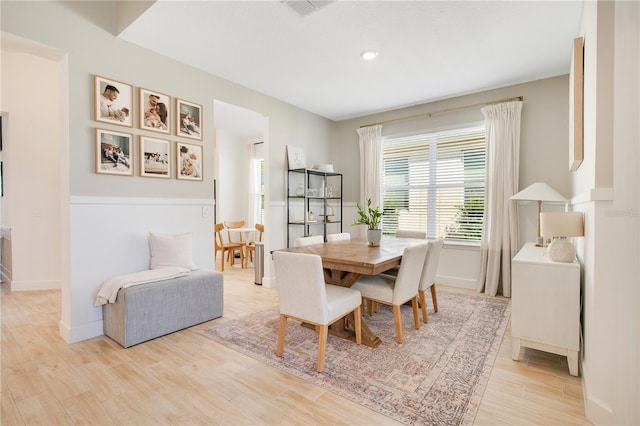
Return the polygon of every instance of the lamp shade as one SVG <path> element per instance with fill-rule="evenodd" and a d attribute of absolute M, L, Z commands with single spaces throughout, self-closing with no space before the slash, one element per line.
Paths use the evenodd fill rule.
<path fill-rule="evenodd" d="M 542 182 L 536 182 L 509 198 L 515 200 L 545 201 L 550 202 L 567 202 L 568 200 L 554 189 L 547 184 Z"/>
<path fill-rule="evenodd" d="M 548 212 L 540 214 L 540 219 L 541 235 L 548 237 L 578 237 L 584 235 L 583 214 L 582 212 Z"/>

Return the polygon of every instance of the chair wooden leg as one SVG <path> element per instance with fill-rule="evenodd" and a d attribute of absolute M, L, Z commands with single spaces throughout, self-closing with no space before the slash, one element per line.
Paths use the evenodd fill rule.
<path fill-rule="evenodd" d="M 285 314 L 280 314 L 279 321 L 279 325 L 277 345 L 276 356 L 283 356 L 284 342 L 286 334 L 287 320 Z"/>
<path fill-rule="evenodd" d="M 360 306 L 358 306 L 355 311 L 354 314 L 354 325 L 356 338 L 356 342 L 357 344 L 361 344 L 362 339 L 361 338 L 362 333 L 361 332 L 362 316 L 362 312 Z"/>
<path fill-rule="evenodd" d="M 415 327 L 416 329 L 420 329 L 420 321 L 418 309 L 418 300 L 417 295 L 416 297 L 412 298 L 411 302 L 412 306 Z"/>
<path fill-rule="evenodd" d="M 403 341 L 402 327 L 401 310 L 401 306 L 397 305 L 393 305 L 394 320 L 396 336 L 396 339 L 398 343 L 402 343 Z"/>
<path fill-rule="evenodd" d="M 370 317 L 373 313 L 374 305 L 375 302 L 373 300 L 369 299 L 367 299 L 367 307 Z"/>
<path fill-rule="evenodd" d="M 436 287 L 434 282 L 431 287 L 431 294 L 435 312 L 438 312 L 438 306 L 436 292 Z"/>
<path fill-rule="evenodd" d="M 325 324 L 320 327 L 319 340 L 318 345 L 317 368 L 317 372 L 322 372 L 324 367 L 324 363 L 325 353 L 328 335 L 328 325 Z"/>
<path fill-rule="evenodd" d="M 423 290 L 419 290 L 419 299 L 421 307 L 422 313 L 423 321 L 426 325 L 428 322 L 428 315 L 427 310 L 425 297 L 425 293 Z"/>
<path fill-rule="evenodd" d="M 225 250 L 222 250 L 221 263 L 221 272 L 224 272 L 225 256 Z"/>

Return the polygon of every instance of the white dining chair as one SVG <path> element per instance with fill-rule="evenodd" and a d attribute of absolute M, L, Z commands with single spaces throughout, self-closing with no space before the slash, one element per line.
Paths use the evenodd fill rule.
<path fill-rule="evenodd" d="M 329 325 L 353 312 L 356 343 L 361 345 L 361 294 L 356 290 L 347 287 L 325 284 L 322 265 L 322 260 L 320 256 L 311 254 L 274 251 L 273 256 L 277 289 L 279 296 L 279 306 L 280 314 L 276 356 L 283 356 L 286 333 L 287 318 L 289 318 L 315 325 L 319 335 L 318 346 L 317 364 L 316 368 L 319 373 L 323 371 Z"/>
<path fill-rule="evenodd" d="M 435 279 L 437 272 L 438 264 L 444 241 L 443 239 L 436 239 L 428 242 L 428 248 L 425 262 L 420 280 L 419 291 L 419 302 L 421 307 L 423 320 L 425 324 L 428 322 L 428 318 L 426 306 L 425 294 L 426 290 L 430 288 L 432 300 L 435 312 L 438 312 L 438 306 L 436 292 Z"/>
<path fill-rule="evenodd" d="M 350 240 L 352 238 L 351 237 L 350 233 L 344 232 L 342 233 L 327 234 L 327 242 L 336 241 L 346 240 Z"/>
<path fill-rule="evenodd" d="M 420 321 L 418 311 L 418 291 L 422 272 L 428 248 L 426 241 L 425 243 L 405 248 L 397 277 L 385 274 L 361 276 L 351 288 L 360 291 L 363 301 L 367 301 L 370 315 L 373 302 L 391 305 L 393 309 L 396 338 L 398 343 L 403 343 L 401 312 L 401 306 L 406 302 L 411 301 L 413 312 L 415 328 L 420 329 Z"/>
<path fill-rule="evenodd" d="M 399 238 L 411 238 L 426 239 L 428 234 L 424 231 L 404 230 L 400 229 L 396 231 L 395 236 Z"/>
<path fill-rule="evenodd" d="M 304 246 L 314 244 L 324 243 L 324 238 L 321 234 L 316 236 L 302 237 L 297 238 L 294 242 L 294 247 Z"/>

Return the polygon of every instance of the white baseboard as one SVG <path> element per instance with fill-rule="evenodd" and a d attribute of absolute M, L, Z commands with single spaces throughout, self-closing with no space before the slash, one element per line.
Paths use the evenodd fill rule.
<path fill-rule="evenodd" d="M 86 324 L 77 327 L 71 328 L 61 320 L 59 323 L 59 335 L 68 343 L 76 343 L 85 340 L 103 335 L 103 321 L 101 320 Z"/>
<path fill-rule="evenodd" d="M 41 280 L 39 281 L 9 281 L 11 291 L 29 291 L 52 290 L 61 290 L 61 284 L 60 280 Z"/>
<path fill-rule="evenodd" d="M 437 274 L 436 279 L 436 283 L 453 287 L 474 290 L 476 290 L 476 281 L 474 280 L 451 276 Z"/>

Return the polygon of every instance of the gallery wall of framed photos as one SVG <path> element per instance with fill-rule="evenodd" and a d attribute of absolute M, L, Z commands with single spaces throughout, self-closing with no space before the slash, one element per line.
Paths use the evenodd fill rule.
<path fill-rule="evenodd" d="M 203 109 L 202 105 L 147 88 L 139 87 L 137 93 L 137 104 L 134 100 L 136 92 L 131 84 L 95 75 L 94 80 L 94 118 L 96 122 L 125 127 L 126 132 L 99 127 L 95 128 L 95 170 L 97 174 L 128 176 L 136 176 L 134 169 L 138 163 L 138 176 L 145 177 L 191 181 L 203 181 L 203 146 L 178 140 L 165 139 L 169 136 L 199 141 L 203 141 Z M 160 135 L 143 134 L 142 131 L 155 133 Z M 138 150 L 134 149 L 137 136 Z"/>

